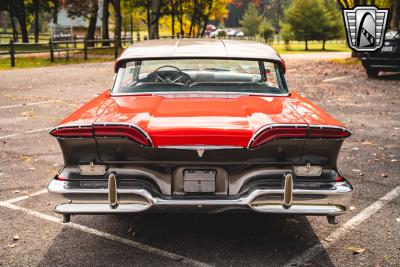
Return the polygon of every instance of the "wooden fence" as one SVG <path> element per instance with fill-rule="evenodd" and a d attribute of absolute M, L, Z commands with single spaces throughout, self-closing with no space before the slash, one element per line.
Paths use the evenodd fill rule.
<path fill-rule="evenodd" d="M 32 43 L 15 43 L 11 38 L 8 44 L 0 44 L 0 55 L 10 55 L 10 63 L 11 67 L 16 67 L 16 56 L 22 54 L 32 54 L 30 55 L 48 53 L 50 58 L 51 62 L 55 62 L 55 58 L 60 59 L 62 57 L 68 60 L 72 54 L 73 57 L 76 52 L 83 53 L 83 58 L 87 61 L 90 51 L 107 49 L 109 50 L 113 50 L 114 58 L 117 58 L 122 47 L 133 43 L 132 38 L 128 37 L 122 37 L 124 38 L 103 39 L 87 40 L 87 38 L 71 40 L 53 40 L 49 39 L 48 42 Z"/>

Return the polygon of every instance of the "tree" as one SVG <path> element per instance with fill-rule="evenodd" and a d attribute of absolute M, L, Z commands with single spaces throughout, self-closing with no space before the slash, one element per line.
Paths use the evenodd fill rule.
<path fill-rule="evenodd" d="M 110 0 L 103 0 L 102 13 L 102 39 L 104 39 L 108 40 L 109 38 L 109 18 L 110 14 L 109 10 Z M 102 46 L 108 46 L 111 44 L 107 41 L 103 41 L 102 44 Z"/>
<path fill-rule="evenodd" d="M 95 36 L 98 9 L 99 9 L 97 0 L 65 0 L 64 6 L 67 7 L 68 15 L 72 17 L 78 17 L 82 16 L 89 20 L 88 30 L 85 38 L 88 40 L 93 40 Z M 94 46 L 94 43 L 90 42 L 87 46 Z"/>
<path fill-rule="evenodd" d="M 121 46 L 120 38 L 121 36 L 122 18 L 121 11 L 121 4 L 120 0 L 111 0 L 111 2 L 114 8 L 115 14 L 115 23 L 114 36 L 118 36 L 118 46 Z"/>
<path fill-rule="evenodd" d="M 392 10 L 390 25 L 391 28 L 395 28 L 399 29 L 400 27 L 400 1 L 398 0 L 392 0 L 392 5 L 391 12 Z"/>
<path fill-rule="evenodd" d="M 291 29 L 289 24 L 285 23 L 284 23 L 280 32 L 281 37 L 284 41 L 286 50 L 290 50 L 290 41 L 294 39 L 294 35 L 292 29 Z"/>
<path fill-rule="evenodd" d="M 242 20 L 240 20 L 240 23 L 244 32 L 246 35 L 253 36 L 257 34 L 259 30 L 259 27 L 262 21 L 263 21 L 263 17 L 259 14 L 257 10 L 256 5 L 251 3 L 252 4 L 249 4 L 243 16 Z"/>
<path fill-rule="evenodd" d="M 323 30 L 321 26 L 327 24 L 326 10 L 322 1 L 323 0 L 294 0 L 289 9 L 285 12 L 286 20 L 293 32 L 296 39 L 305 41 L 305 50 L 308 50 L 308 40 L 318 39 L 322 36 Z"/>
<path fill-rule="evenodd" d="M 323 7 L 325 19 L 321 22 L 320 26 L 322 30 L 320 38 L 317 38 L 322 40 L 322 50 L 325 50 L 325 44 L 327 40 L 338 39 L 344 37 L 343 24 L 341 13 L 338 8 L 336 1 L 332 0 L 326 0 Z"/>
<path fill-rule="evenodd" d="M 25 4 L 24 0 L 15 0 L 11 1 L 7 0 L 0 0 L 0 10 L 4 10 L 8 12 L 10 15 L 11 23 L 13 28 L 13 32 L 14 40 L 16 40 L 17 35 L 16 31 L 16 27 L 14 21 L 14 17 L 17 19 L 21 30 L 22 40 L 24 43 L 28 43 L 29 39 L 26 20 L 26 15 Z"/>
<path fill-rule="evenodd" d="M 266 41 L 264 42 L 268 42 L 273 38 L 274 30 L 271 24 L 272 23 L 269 23 L 264 20 L 263 20 L 259 27 L 259 35 Z"/>

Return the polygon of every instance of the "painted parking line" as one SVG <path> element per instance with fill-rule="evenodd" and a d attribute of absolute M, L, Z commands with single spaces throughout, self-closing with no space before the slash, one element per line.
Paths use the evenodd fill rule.
<path fill-rule="evenodd" d="M 41 190 L 31 194 L 21 196 L 11 199 L 1 202 L 0 203 L 7 204 L 11 204 L 19 202 L 23 200 L 29 199 L 29 198 L 43 194 L 48 192 L 47 189 L 42 189 L 44 190 Z"/>
<path fill-rule="evenodd" d="M 349 78 L 354 77 L 353 75 L 350 75 L 346 76 L 341 76 L 333 78 L 323 80 L 322 83 L 330 82 L 339 80 Z"/>
<path fill-rule="evenodd" d="M 82 225 L 70 222 L 68 223 L 62 223 L 60 219 L 56 217 L 42 213 L 22 207 L 12 204 L 21 201 L 30 197 L 39 195 L 47 192 L 47 190 L 45 189 L 32 194 L 11 199 L 6 201 L 0 202 L 0 206 L 13 210 L 22 212 L 29 215 L 68 227 L 103 238 L 113 241 L 121 243 L 135 248 L 167 258 L 171 260 L 190 265 L 200 267 L 209 267 L 213 266 L 206 263 L 195 260 L 173 253 L 163 250 L 144 244 L 128 239 L 117 236 L 104 232 Z"/>
<path fill-rule="evenodd" d="M 51 127 L 48 127 L 44 128 L 37 129 L 26 131 L 22 133 L 18 133 L 2 136 L 0 136 L 0 140 L 3 139 L 11 138 L 13 137 L 20 136 L 24 134 L 30 134 L 39 132 L 43 131 L 47 131 L 51 129 Z"/>
<path fill-rule="evenodd" d="M 341 238 L 370 217 L 378 211 L 388 203 L 396 198 L 400 195 L 400 186 L 398 186 L 373 203 L 358 214 L 346 222 L 342 227 L 338 229 L 328 236 L 325 240 L 321 240 L 321 244 L 317 244 L 310 248 L 302 254 L 286 263 L 284 266 L 288 267 L 291 266 L 302 266 L 309 261 L 315 257 L 320 253 L 327 249 Z"/>
<path fill-rule="evenodd" d="M 53 103 L 57 101 L 54 100 L 47 100 L 49 101 L 44 101 L 28 103 L 23 103 L 11 105 L 5 106 L 0 106 L 0 109 L 14 108 L 19 107 L 35 105 L 45 104 L 48 103 Z"/>

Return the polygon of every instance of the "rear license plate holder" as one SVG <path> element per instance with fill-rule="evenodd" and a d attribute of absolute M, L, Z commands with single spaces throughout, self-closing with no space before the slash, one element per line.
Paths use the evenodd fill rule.
<path fill-rule="evenodd" d="M 184 181 L 184 192 L 189 193 L 215 193 L 216 170 L 210 169 L 188 169 L 184 171 L 183 175 Z"/>

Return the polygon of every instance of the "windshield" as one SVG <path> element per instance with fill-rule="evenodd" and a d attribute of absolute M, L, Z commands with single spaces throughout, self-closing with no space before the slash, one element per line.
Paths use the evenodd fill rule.
<path fill-rule="evenodd" d="M 118 70 L 117 76 L 114 84 L 113 93 L 147 93 L 197 91 L 212 92 L 226 92 L 243 93 L 266 94 L 282 94 L 287 93 L 286 86 L 283 75 L 279 67 L 273 62 L 249 60 L 225 59 L 163 59 L 161 60 L 141 60 L 128 62 Z"/>

